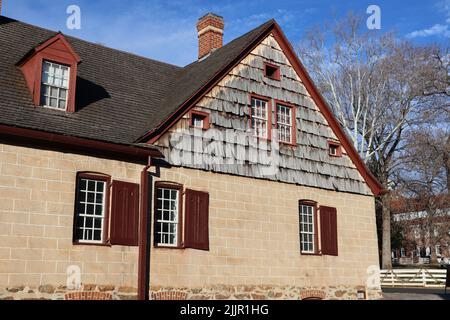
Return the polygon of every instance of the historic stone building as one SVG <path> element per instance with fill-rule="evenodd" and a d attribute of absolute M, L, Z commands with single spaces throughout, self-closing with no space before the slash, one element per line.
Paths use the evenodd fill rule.
<path fill-rule="evenodd" d="M 365 166 L 308 75 L 277 23 L 271 20 L 226 45 L 222 44 L 224 21 L 218 15 L 208 14 L 198 20 L 199 59 L 188 66 L 178 67 L 87 42 L 4 17 L 0 18 L 0 298 L 103 299 L 151 298 L 156 299 L 335 299 L 378 298 L 381 292 L 372 282 L 378 260 L 374 197 L 383 190 Z"/>

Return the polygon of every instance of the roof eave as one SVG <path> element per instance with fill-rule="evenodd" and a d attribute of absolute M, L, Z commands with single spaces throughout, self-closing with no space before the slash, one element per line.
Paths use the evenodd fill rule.
<path fill-rule="evenodd" d="M 31 129 L 5 125 L 0 125 L 0 137 L 8 137 L 7 142 L 17 140 L 34 146 L 39 145 L 52 148 L 84 153 L 98 156 L 102 156 L 140 162 L 147 163 L 148 157 L 157 158 L 163 158 L 162 153 L 154 146 L 143 147 L 131 144 L 130 145 L 120 144 L 65 135 Z"/>

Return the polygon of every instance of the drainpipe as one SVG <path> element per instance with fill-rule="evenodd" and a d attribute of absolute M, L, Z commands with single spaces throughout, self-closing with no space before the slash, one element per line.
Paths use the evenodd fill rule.
<path fill-rule="evenodd" d="M 141 198 L 139 239 L 138 277 L 138 300 L 149 300 L 150 276 L 150 229 L 151 221 L 150 214 L 151 202 L 152 186 L 153 186 L 152 179 L 149 175 L 148 170 L 151 166 L 151 157 L 148 158 L 148 164 L 143 169 L 141 173 Z"/>

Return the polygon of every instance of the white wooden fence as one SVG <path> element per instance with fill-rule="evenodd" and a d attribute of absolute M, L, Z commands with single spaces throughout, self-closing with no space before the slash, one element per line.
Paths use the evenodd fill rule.
<path fill-rule="evenodd" d="M 446 279 L 446 269 L 426 269 L 422 268 L 420 269 L 397 269 L 381 270 L 380 275 L 381 285 L 384 287 L 421 287 L 440 288 L 444 288 Z"/>

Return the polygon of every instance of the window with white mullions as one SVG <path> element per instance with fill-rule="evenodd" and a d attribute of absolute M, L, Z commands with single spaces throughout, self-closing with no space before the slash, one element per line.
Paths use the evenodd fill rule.
<path fill-rule="evenodd" d="M 277 122 L 278 138 L 280 142 L 292 143 L 292 112 L 291 108 L 286 106 L 280 105 L 278 103 L 277 108 Z"/>
<path fill-rule="evenodd" d="M 178 246 L 178 230 L 179 208 L 179 190 L 161 187 L 156 189 L 157 195 L 156 222 L 155 233 L 156 231 L 155 237 L 156 245 L 163 246 Z"/>
<path fill-rule="evenodd" d="M 62 110 L 66 110 L 67 104 L 69 84 L 70 68 L 66 66 L 46 61 L 44 61 L 42 68 L 41 102 L 43 106 Z"/>
<path fill-rule="evenodd" d="M 314 241 L 315 235 L 314 209 L 314 207 L 310 205 L 299 205 L 300 223 L 300 229 L 301 251 L 303 253 L 315 253 Z"/>
<path fill-rule="evenodd" d="M 254 136 L 262 138 L 268 138 L 268 119 L 269 113 L 268 106 L 268 102 L 260 99 L 252 98 L 251 101 L 251 112 L 252 110 L 251 119 L 251 124 L 253 131 Z"/>
<path fill-rule="evenodd" d="M 78 189 L 77 202 L 75 240 L 79 242 L 92 243 L 101 243 L 103 239 L 105 212 L 105 203 L 106 181 L 98 180 L 80 177 L 78 183 Z"/>

